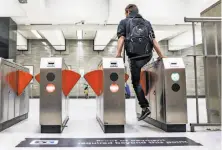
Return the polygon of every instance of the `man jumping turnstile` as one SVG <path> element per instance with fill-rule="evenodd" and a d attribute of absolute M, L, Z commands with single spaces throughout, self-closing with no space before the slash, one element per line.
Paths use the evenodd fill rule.
<path fill-rule="evenodd" d="M 155 35 L 151 25 L 149 21 L 145 20 L 139 13 L 139 11 L 136 5 L 132 4 L 131 4 L 126 7 L 125 12 L 126 18 L 120 22 L 119 26 L 118 27 L 117 34 L 118 38 L 117 53 L 116 57 L 121 57 L 121 51 L 122 53 L 123 44 L 126 51 L 126 53 L 130 59 L 130 67 L 132 79 L 133 88 L 134 88 L 137 98 L 142 109 L 142 111 L 141 116 L 137 119 L 139 120 L 143 120 L 151 113 L 149 109 L 149 104 L 145 97 L 145 96 L 140 84 L 140 76 L 141 68 L 151 60 L 152 56 L 152 53 L 153 47 L 161 59 L 162 58 L 164 57 L 161 52 L 159 46 L 158 42 L 155 39 Z"/>

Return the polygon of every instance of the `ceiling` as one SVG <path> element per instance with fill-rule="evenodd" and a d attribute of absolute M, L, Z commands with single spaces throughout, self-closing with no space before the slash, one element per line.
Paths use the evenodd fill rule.
<path fill-rule="evenodd" d="M 36 30 L 40 35 L 44 31 L 48 38 L 47 40 L 51 43 L 56 43 L 56 45 L 63 45 L 65 39 L 78 39 L 77 34 L 77 30 L 83 30 L 82 39 L 95 39 L 95 45 L 107 45 L 111 39 L 116 39 L 115 35 L 116 33 L 117 25 L 124 17 L 124 9 L 127 4 L 131 3 L 135 3 L 139 8 L 140 13 L 142 14 L 144 18 L 150 20 L 154 27 L 155 33 L 156 31 L 158 41 L 164 39 L 172 39 L 177 37 L 184 32 L 190 32 L 191 28 L 187 29 L 184 22 L 184 17 L 199 17 L 201 11 L 218 0 L 167 0 L 93 0 L 28 0 L 28 4 L 22 4 L 17 1 L 19 0 L 5 0 L 0 6 L 0 16 L 11 17 L 18 25 L 19 33 L 27 39 L 39 39 L 30 30 Z M 57 26 L 62 28 L 53 28 Z M 101 51 L 104 47 L 104 46 L 101 47 Z M 57 30 L 54 32 L 50 30 Z M 59 29 L 59 35 L 57 33 Z M 48 24 L 48 26 L 44 25 Z"/>
<path fill-rule="evenodd" d="M 65 30 L 62 30 L 63 35 L 65 39 L 78 39 L 77 35 L 77 31 L 75 30 L 63 29 Z M 18 31 L 21 35 L 27 39 L 40 39 L 36 37 L 31 31 L 32 30 L 18 30 Z M 82 36 L 83 35 L 82 39 L 86 40 L 89 39 L 94 39 L 96 35 L 96 31 L 81 31 L 83 32 Z M 41 37 L 44 39 L 44 36 Z"/>

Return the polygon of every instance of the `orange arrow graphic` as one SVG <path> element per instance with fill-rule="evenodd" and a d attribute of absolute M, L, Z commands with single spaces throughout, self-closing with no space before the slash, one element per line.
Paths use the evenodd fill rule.
<path fill-rule="evenodd" d="M 40 82 L 40 73 L 36 75 L 35 78 L 39 84 Z"/>
<path fill-rule="evenodd" d="M 81 75 L 73 71 L 69 70 L 63 70 L 62 73 L 62 89 L 65 96 L 69 96 L 68 95 L 72 89 L 78 81 L 80 79 Z"/>
<path fill-rule="evenodd" d="M 21 71 L 20 70 L 16 72 L 18 72 L 18 92 L 17 90 L 18 96 L 22 94 L 22 93 L 33 78 L 33 76 L 27 72 Z"/>
<path fill-rule="evenodd" d="M 91 72 L 90 72 L 84 75 L 84 77 L 93 90 L 97 96 L 100 96 L 102 94 L 103 90 L 103 71 L 101 70 L 96 70 Z"/>
<path fill-rule="evenodd" d="M 5 78 L 11 89 L 13 89 L 14 92 L 17 93 L 17 84 L 16 80 L 17 76 L 17 72 L 15 71 L 8 73 Z"/>
<path fill-rule="evenodd" d="M 6 80 L 9 84 L 9 85 L 14 91 L 15 92 L 16 92 L 19 97 L 30 82 L 32 80 L 33 76 L 30 74 L 26 72 L 20 70 L 15 72 L 10 72 L 10 73 L 6 75 Z"/>

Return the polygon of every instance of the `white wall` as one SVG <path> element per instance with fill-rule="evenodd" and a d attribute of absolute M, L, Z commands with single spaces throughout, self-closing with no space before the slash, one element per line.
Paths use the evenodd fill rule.
<path fill-rule="evenodd" d="M 17 49 L 20 50 L 27 50 L 27 39 L 22 36 L 18 31 L 17 34 Z"/>
<path fill-rule="evenodd" d="M 25 11 L 21 8 L 20 9 L 18 0 L 0 0 L 0 17 L 18 16 L 22 16 L 26 15 Z"/>
<path fill-rule="evenodd" d="M 139 10 L 143 17 L 149 20 L 154 24 L 168 24 L 181 23 L 183 20 L 184 13 L 186 8 L 180 0 L 136 0 L 132 1 L 132 0 L 130 2 L 127 0 L 111 0 L 110 3 L 110 7 L 109 11 L 110 15 L 109 23 L 117 23 L 122 19 L 125 17 L 124 14 L 125 7 L 131 2 L 135 4 L 139 7 Z"/>
<path fill-rule="evenodd" d="M 190 30 L 173 38 L 168 41 L 168 45 L 169 51 L 172 51 L 185 49 L 193 46 L 193 32 L 194 31 Z M 196 45 L 198 45 L 202 43 L 202 37 L 201 28 L 200 26 L 196 26 L 195 29 L 195 39 Z"/>
<path fill-rule="evenodd" d="M 187 10 L 185 14 L 186 17 L 200 17 L 200 13 L 204 10 L 212 5 L 218 1 L 219 0 L 186 0 Z"/>

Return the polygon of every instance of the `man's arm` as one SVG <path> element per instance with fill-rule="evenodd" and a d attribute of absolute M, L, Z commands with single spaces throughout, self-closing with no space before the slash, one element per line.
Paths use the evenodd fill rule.
<path fill-rule="evenodd" d="M 122 35 L 118 40 L 117 48 L 117 52 L 116 57 L 121 57 L 123 47 L 125 39 L 124 35 L 123 37 Z"/>
<path fill-rule="evenodd" d="M 155 34 L 152 27 L 151 23 L 148 21 L 148 23 L 150 28 L 151 34 L 151 38 L 152 36 L 154 48 L 160 58 L 164 58 L 165 57 L 162 53 L 160 49 L 160 47 L 158 43 L 155 38 Z"/>
<path fill-rule="evenodd" d="M 154 38 L 153 40 L 154 48 L 160 58 L 164 58 L 165 57 L 162 53 L 160 49 L 160 47 L 158 43 Z"/>
<path fill-rule="evenodd" d="M 117 52 L 116 57 L 121 57 L 121 55 L 123 47 L 125 40 L 126 33 L 125 20 L 121 20 L 118 26 L 117 33 L 118 41 L 117 48 Z"/>

